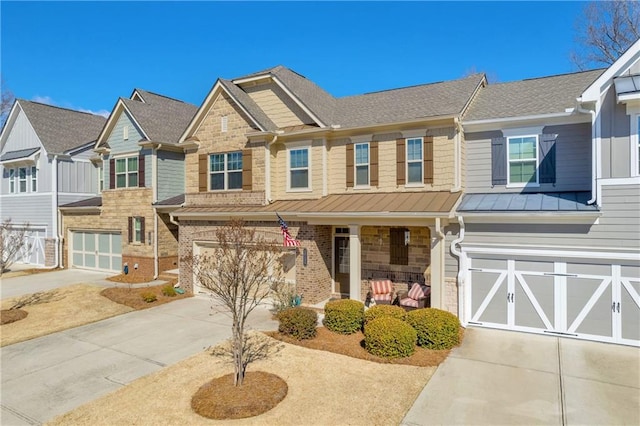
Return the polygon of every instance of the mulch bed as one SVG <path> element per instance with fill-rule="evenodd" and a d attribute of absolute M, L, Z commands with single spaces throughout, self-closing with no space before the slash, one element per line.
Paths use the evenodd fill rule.
<path fill-rule="evenodd" d="M 134 270 L 131 274 L 121 274 L 105 278 L 108 280 L 114 282 L 130 284 L 136 284 L 145 283 L 153 280 L 153 277 L 146 276 L 138 273 Z"/>
<path fill-rule="evenodd" d="M 27 317 L 28 313 L 27 311 L 20 309 L 4 309 L 0 311 L 0 325 L 12 323 L 18 321 Z"/>
<path fill-rule="evenodd" d="M 163 287 L 168 285 L 173 286 L 175 281 L 160 285 L 137 288 L 120 287 L 103 289 L 100 294 L 114 302 L 122 304 L 137 310 L 147 309 L 156 306 L 192 296 L 189 294 L 177 294 L 174 296 L 165 296 L 162 292 Z M 142 294 L 151 293 L 155 294 L 157 300 L 150 302 L 143 300 Z"/>
<path fill-rule="evenodd" d="M 264 332 L 269 336 L 287 343 L 300 346 L 311 349 L 322 350 L 379 363 L 392 364 L 409 365 L 423 367 L 437 366 L 445 360 L 449 354 L 450 350 L 433 350 L 417 347 L 415 353 L 409 357 L 388 359 L 375 356 L 371 354 L 364 349 L 364 336 L 362 332 L 357 332 L 350 335 L 343 335 L 332 332 L 324 327 L 317 327 L 317 337 L 312 339 L 302 340 L 297 340 L 282 334 L 276 331 Z M 460 343 L 464 334 L 464 328 L 460 327 Z"/>
<path fill-rule="evenodd" d="M 191 402 L 192 409 L 200 415 L 212 419 L 222 420 L 231 419 L 238 419 L 256 416 L 270 410 L 286 397 L 288 390 L 288 385 L 283 379 L 273 373 L 259 372 L 246 372 L 242 386 L 234 386 L 234 374 L 229 374 L 212 380 L 201 387 L 193 396 Z"/>

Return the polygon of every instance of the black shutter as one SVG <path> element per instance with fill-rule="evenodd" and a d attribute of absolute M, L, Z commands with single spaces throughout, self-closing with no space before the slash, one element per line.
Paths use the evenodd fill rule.
<path fill-rule="evenodd" d="M 109 164 L 109 189 L 115 189 L 115 171 L 116 173 L 115 166 L 115 159 L 110 159 Z"/>
<path fill-rule="evenodd" d="M 556 184 L 556 144 L 557 134 L 541 134 L 539 143 L 540 151 L 539 180 L 540 183 L 547 183 Z"/>
<path fill-rule="evenodd" d="M 128 217 L 128 241 L 130 244 L 133 240 L 133 217 Z"/>
<path fill-rule="evenodd" d="M 140 223 L 141 235 L 141 239 L 140 241 L 143 245 L 145 242 L 145 219 L 144 217 L 140 217 Z"/>
<path fill-rule="evenodd" d="M 507 160 L 506 137 L 498 137 L 491 140 L 491 150 L 492 172 L 492 185 L 507 185 Z"/>
<path fill-rule="evenodd" d="M 145 187 L 145 156 L 141 154 L 138 158 L 138 187 Z"/>

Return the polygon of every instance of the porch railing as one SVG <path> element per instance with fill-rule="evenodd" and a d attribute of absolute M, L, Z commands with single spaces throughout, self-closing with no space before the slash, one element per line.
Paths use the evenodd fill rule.
<path fill-rule="evenodd" d="M 363 268 L 361 271 L 361 278 L 365 280 L 388 279 L 394 282 L 401 283 L 408 283 L 408 284 L 416 282 L 421 284 L 425 284 L 425 278 L 423 274 L 424 273 L 407 271 L 395 271 L 388 269 L 383 269 Z"/>

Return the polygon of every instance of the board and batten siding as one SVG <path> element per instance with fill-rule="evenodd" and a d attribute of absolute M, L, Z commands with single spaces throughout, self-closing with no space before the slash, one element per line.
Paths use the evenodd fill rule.
<path fill-rule="evenodd" d="M 601 128 L 601 156 L 602 178 L 624 178 L 632 176 L 631 163 L 630 161 L 632 149 L 639 149 L 636 147 L 632 147 L 630 135 L 630 116 L 626 114 L 626 106 L 623 104 L 618 104 L 616 98 L 615 90 L 611 89 L 604 96 L 600 114 Z"/>
<path fill-rule="evenodd" d="M 41 143 L 26 115 L 21 109 L 17 116 L 10 133 L 7 137 L 6 143 L 2 150 L 2 153 L 25 149 L 42 147 Z"/>
<path fill-rule="evenodd" d="M 591 189 L 591 128 L 589 123 L 546 126 L 543 130 L 543 134 L 557 134 L 556 145 L 556 184 L 542 184 L 538 187 L 526 188 L 508 188 L 504 185 L 492 186 L 492 163 L 491 142 L 492 138 L 502 137 L 501 130 L 483 132 L 469 133 L 465 134 L 466 148 L 466 170 L 466 193 L 512 192 L 551 192 L 574 191 L 587 191 Z"/>
<path fill-rule="evenodd" d="M 157 192 L 159 201 L 160 201 L 185 193 L 185 177 L 184 154 L 175 152 L 163 151 L 157 151 L 158 185 Z"/>
<path fill-rule="evenodd" d="M 85 160 L 83 161 L 59 161 L 58 166 L 58 172 L 59 192 L 91 194 L 97 194 L 98 186 L 98 176 L 97 167 L 91 162 Z"/>
<path fill-rule="evenodd" d="M 47 237 L 52 237 L 51 233 L 53 224 L 52 220 L 56 216 L 52 214 L 52 194 L 35 195 L 21 194 L 20 195 L 4 196 L 0 198 L 1 207 L 0 211 L 2 220 L 11 219 L 13 224 L 23 224 L 28 223 L 35 228 L 41 228 L 46 226 Z"/>
<path fill-rule="evenodd" d="M 143 137 L 142 132 L 137 127 L 126 111 L 123 111 L 118 119 L 107 140 L 107 143 L 111 150 L 111 155 L 116 155 L 122 153 L 130 153 L 140 151 L 141 147 L 137 144 Z M 123 140 L 123 128 L 128 125 L 128 140 Z"/>
<path fill-rule="evenodd" d="M 601 216 L 597 224 L 521 224 L 492 224 L 470 223 L 467 220 L 465 238 L 462 244 L 484 244 L 508 246 L 513 244 L 543 247 L 586 247 L 614 249 L 618 251 L 630 251 L 637 250 L 640 246 L 640 185 L 603 186 Z"/>

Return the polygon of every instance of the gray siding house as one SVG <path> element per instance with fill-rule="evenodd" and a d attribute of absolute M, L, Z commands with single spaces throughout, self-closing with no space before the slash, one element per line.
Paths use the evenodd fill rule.
<path fill-rule="evenodd" d="M 10 219 L 14 227 L 29 227 L 29 249 L 21 253 L 17 261 L 36 266 L 57 266 L 59 247 L 58 206 L 94 195 L 98 192 L 98 176 L 95 166 L 90 160 L 94 143 L 106 120 L 100 116 L 19 99 L 14 104 L 0 135 L 0 161 L 2 176 L 0 183 L 0 216 L 2 221 Z"/>
<path fill-rule="evenodd" d="M 474 101 L 463 121 L 466 143 L 466 192 L 457 209 L 460 231 L 450 250 L 459 260 L 459 313 L 464 324 L 563 336 L 640 346 L 640 175 L 638 135 L 640 115 L 640 44 L 639 40 L 608 69 L 548 77 L 487 86 Z"/>
<path fill-rule="evenodd" d="M 120 272 L 124 266 L 151 279 L 163 271 L 177 268 L 177 225 L 171 223 L 168 213 L 179 206 L 184 198 L 185 184 L 184 149 L 176 143 L 197 109 L 194 105 L 136 88 L 129 98 L 120 98 L 91 151 L 99 170 L 99 196 L 64 205 L 60 209 L 63 215 L 64 253 L 65 266 L 116 272 Z"/>

